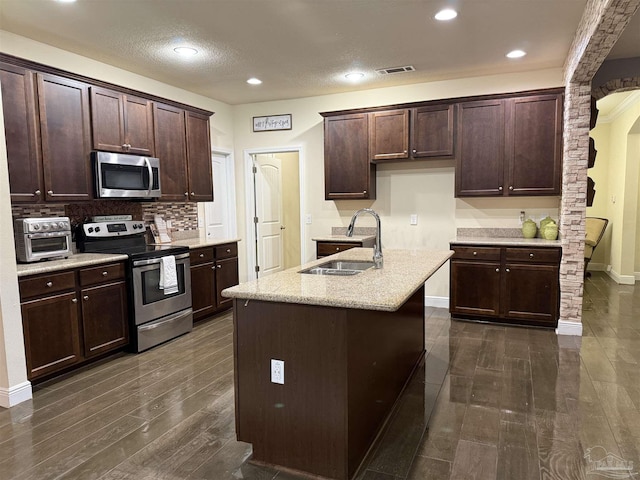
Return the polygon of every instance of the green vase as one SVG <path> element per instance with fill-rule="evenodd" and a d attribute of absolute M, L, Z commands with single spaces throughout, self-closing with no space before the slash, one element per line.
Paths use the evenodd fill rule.
<path fill-rule="evenodd" d="M 540 221 L 540 231 L 542 232 L 547 224 L 554 223 L 556 222 L 550 217 L 548 216 L 546 217 Z"/>
<path fill-rule="evenodd" d="M 556 240 L 558 235 L 558 225 L 554 222 L 545 225 L 544 229 L 541 229 L 541 237 L 548 240 Z"/>
<path fill-rule="evenodd" d="M 522 231 L 524 238 L 535 238 L 537 231 L 537 226 L 536 224 L 533 220 L 529 219 L 524 222 L 523 223 L 522 227 Z"/>

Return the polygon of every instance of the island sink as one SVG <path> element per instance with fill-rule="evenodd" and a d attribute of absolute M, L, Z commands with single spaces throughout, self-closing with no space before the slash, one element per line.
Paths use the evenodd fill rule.
<path fill-rule="evenodd" d="M 373 261 L 350 261 L 334 260 L 311 268 L 300 271 L 299 273 L 304 274 L 325 275 L 346 276 L 355 275 L 372 267 L 375 265 Z"/>

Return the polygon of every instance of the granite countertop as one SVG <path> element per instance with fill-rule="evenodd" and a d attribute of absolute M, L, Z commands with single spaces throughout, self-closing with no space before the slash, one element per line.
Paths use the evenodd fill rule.
<path fill-rule="evenodd" d="M 238 238 L 230 238 L 226 239 L 220 238 L 212 238 L 201 235 L 201 236 L 189 238 L 173 240 L 170 244 L 177 246 L 185 246 L 191 249 L 200 248 L 198 247 L 214 246 L 222 244 L 238 242 L 242 240 Z"/>
<path fill-rule="evenodd" d="M 363 242 L 373 240 L 377 237 L 374 235 L 354 235 L 350 237 L 343 235 L 335 235 L 331 234 L 331 235 L 313 237 L 311 241 L 321 241 L 341 243 L 356 242 Z"/>
<path fill-rule="evenodd" d="M 451 244 L 464 245 L 485 245 L 525 247 L 561 247 L 561 240 L 547 240 L 540 238 L 533 238 L 529 239 L 525 238 L 497 237 L 484 237 L 480 236 L 476 237 L 468 237 L 458 237 L 450 242 Z"/>
<path fill-rule="evenodd" d="M 395 311 L 401 307 L 411 295 L 449 259 L 454 252 L 447 250 L 442 251 L 430 250 L 384 250 L 384 267 L 380 269 L 371 268 L 353 276 L 332 276 L 305 274 L 297 272 L 333 260 L 372 260 L 373 248 L 354 248 L 337 254 L 223 290 L 223 296 L 235 298 L 371 310 Z"/>
<path fill-rule="evenodd" d="M 55 272 L 79 267 L 103 264 L 113 262 L 125 260 L 129 257 L 125 254 L 108 254 L 86 253 L 76 253 L 65 259 L 43 261 L 26 264 L 17 263 L 17 274 L 19 278 L 26 276 L 38 274 Z"/>

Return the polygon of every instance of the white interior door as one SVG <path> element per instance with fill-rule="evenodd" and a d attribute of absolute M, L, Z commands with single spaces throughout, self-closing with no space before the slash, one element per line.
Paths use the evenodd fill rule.
<path fill-rule="evenodd" d="M 205 230 L 208 238 L 230 238 L 234 235 L 233 232 L 230 209 L 230 196 L 232 192 L 229 188 L 229 165 L 227 160 L 228 155 L 217 153 L 212 153 L 212 168 L 214 191 L 214 202 L 205 202 Z"/>
<path fill-rule="evenodd" d="M 257 256 L 259 269 L 258 276 L 264 276 L 283 270 L 282 205 L 282 168 L 280 160 L 270 155 L 255 155 L 254 160 L 255 209 L 257 220 L 256 226 L 257 250 Z"/>

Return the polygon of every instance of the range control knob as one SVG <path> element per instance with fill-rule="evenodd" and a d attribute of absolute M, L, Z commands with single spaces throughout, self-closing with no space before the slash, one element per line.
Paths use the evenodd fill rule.
<path fill-rule="evenodd" d="M 41 230 L 48 230 L 50 228 L 50 224 L 46 223 L 43 223 L 41 228 L 43 229 Z"/>
<path fill-rule="evenodd" d="M 58 225 L 60 229 L 66 229 L 67 227 L 67 226 L 66 222 L 59 222 Z"/>
<path fill-rule="evenodd" d="M 142 223 L 140 223 L 139 225 L 138 223 L 138 228 L 140 229 L 144 229 L 144 227 Z"/>
<path fill-rule="evenodd" d="M 32 226 L 33 230 L 37 231 L 40 230 L 40 226 L 39 224 L 35 224 Z"/>
<path fill-rule="evenodd" d="M 137 224 L 133 224 L 133 228 L 134 230 L 138 228 Z"/>
<path fill-rule="evenodd" d="M 95 227 L 95 232 L 99 232 L 100 231 L 100 227 L 98 226 Z"/>

